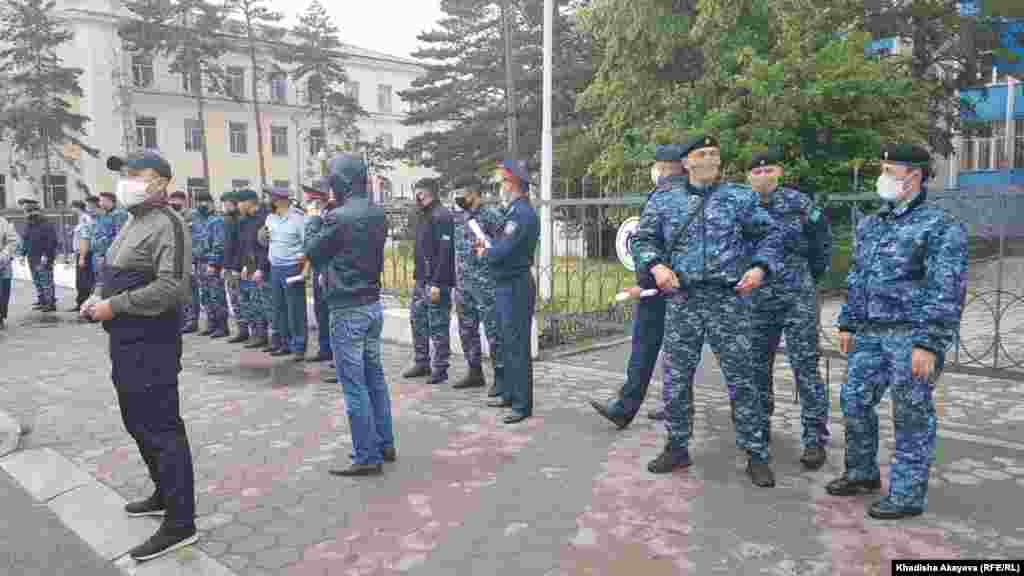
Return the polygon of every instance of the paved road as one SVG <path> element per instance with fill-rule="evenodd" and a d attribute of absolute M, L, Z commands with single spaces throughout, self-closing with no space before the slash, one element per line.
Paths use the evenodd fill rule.
<path fill-rule="evenodd" d="M 756 491 L 745 478 L 729 424 L 727 397 L 716 367 L 710 363 L 697 386 L 698 411 L 693 469 L 666 477 L 653 477 L 644 468 L 665 441 L 661 428 L 642 419 L 626 432 L 617 432 L 591 412 L 586 399 L 611 395 L 621 382 L 622 360 L 601 371 L 596 356 L 536 365 L 536 417 L 520 426 L 505 427 L 477 391 L 466 392 L 399 378 L 411 353 L 405 347 L 385 346 L 385 368 L 393 393 L 399 460 L 379 479 L 341 480 L 326 475 L 326 468 L 346 460 L 351 445 L 339 387 L 320 383 L 317 366 L 300 366 L 191 335 L 186 341 L 182 387 L 184 413 L 195 456 L 202 550 L 243 575 L 368 574 L 606 575 L 737 574 L 889 574 L 889 559 L 909 557 L 1024 557 L 1024 499 L 1019 497 L 1024 483 L 1024 384 L 946 375 L 940 389 L 942 426 L 927 515 L 904 523 L 884 523 L 864 518 L 870 498 L 838 499 L 826 496 L 823 484 L 842 471 L 842 427 L 833 423 L 834 440 L 825 470 L 806 474 L 798 464 L 799 411 L 791 402 L 779 402 L 773 450 L 779 487 Z M 50 446 L 129 499 L 147 495 L 151 489 L 133 444 L 123 430 L 110 384 L 105 339 L 96 326 L 73 323 L 66 314 L 53 321 L 20 309 L 9 333 L 0 337 L 7 367 L 0 385 L 0 403 L 34 426 L 27 447 Z M 883 402 L 883 462 L 888 462 L 891 439 L 891 408 Z M 790 394 L 785 369 L 779 374 L 780 399 Z M 661 385 L 654 385 L 646 408 L 655 407 Z M 833 408 L 838 409 L 837 377 L 833 376 Z M 26 305 L 26 286 L 18 286 L 20 306 Z"/>

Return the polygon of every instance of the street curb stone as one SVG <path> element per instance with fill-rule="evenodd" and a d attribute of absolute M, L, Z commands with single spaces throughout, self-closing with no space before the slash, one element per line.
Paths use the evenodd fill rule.
<path fill-rule="evenodd" d="M 0 457 L 5 456 L 17 450 L 21 435 L 21 428 L 16 419 L 6 412 L 0 409 Z"/>

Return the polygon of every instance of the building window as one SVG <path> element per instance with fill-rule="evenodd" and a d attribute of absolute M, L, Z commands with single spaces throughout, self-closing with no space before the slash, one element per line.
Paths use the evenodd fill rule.
<path fill-rule="evenodd" d="M 394 140 L 393 135 L 389 133 L 384 133 L 379 138 L 379 144 L 387 150 L 394 148 Z"/>
<path fill-rule="evenodd" d="M 311 129 L 309 133 L 309 153 L 314 158 L 316 157 L 320 150 L 324 148 L 326 144 L 323 133 L 320 129 Z"/>
<path fill-rule="evenodd" d="M 232 186 L 232 190 L 236 191 L 246 189 L 250 187 L 250 181 L 247 179 L 232 179 L 231 184 Z"/>
<path fill-rule="evenodd" d="M 67 177 L 64 175 L 52 175 L 42 177 L 52 206 L 67 205 Z"/>
<path fill-rule="evenodd" d="M 378 86 L 378 110 L 383 113 L 392 113 L 392 86 L 382 84 Z"/>
<path fill-rule="evenodd" d="M 233 98 L 243 98 L 245 95 L 245 78 L 244 69 L 240 67 L 228 67 L 226 71 L 227 81 L 227 95 Z"/>
<path fill-rule="evenodd" d="M 247 154 L 247 124 L 243 122 L 229 122 L 229 126 L 230 152 L 234 154 Z"/>
<path fill-rule="evenodd" d="M 273 188 L 278 189 L 286 189 L 290 190 L 290 180 L 273 180 L 272 182 Z"/>
<path fill-rule="evenodd" d="M 976 170 L 980 171 L 992 169 L 992 142 L 990 138 L 980 138 L 977 140 L 978 156 Z"/>
<path fill-rule="evenodd" d="M 187 192 L 190 200 L 194 198 L 197 193 L 208 191 L 206 180 L 202 178 L 187 178 Z"/>
<path fill-rule="evenodd" d="M 359 102 L 360 83 L 355 81 L 349 81 L 346 85 L 346 95 L 356 103 L 358 104 Z"/>
<path fill-rule="evenodd" d="M 0 175 L 0 209 L 6 208 L 6 182 L 5 175 Z"/>
<path fill-rule="evenodd" d="M 960 154 L 960 171 L 965 172 L 974 171 L 975 150 L 975 140 L 971 138 L 966 137 L 962 139 Z"/>
<path fill-rule="evenodd" d="M 1019 169 L 1024 168 L 1024 119 L 1018 119 L 1015 121 L 1014 166 Z"/>
<path fill-rule="evenodd" d="M 271 139 L 272 155 L 277 156 L 288 156 L 288 131 L 287 127 L 277 126 L 271 126 Z"/>
<path fill-rule="evenodd" d="M 136 118 L 135 122 L 136 132 L 136 142 L 138 146 L 147 149 L 154 149 L 158 148 L 157 130 L 156 118 L 152 117 L 140 117 Z"/>
<path fill-rule="evenodd" d="M 199 82 L 200 75 L 197 73 L 186 73 L 182 75 L 182 88 L 184 93 L 188 94 L 199 93 L 200 81 Z"/>
<path fill-rule="evenodd" d="M 200 122 L 194 119 L 184 119 L 185 141 L 185 151 L 202 151 L 202 132 Z"/>
<path fill-rule="evenodd" d="M 145 55 L 138 54 L 132 56 L 132 64 L 133 82 L 136 87 L 145 88 L 152 86 L 154 81 L 154 72 L 152 59 Z"/>
<path fill-rule="evenodd" d="M 271 102 L 278 104 L 283 104 L 287 103 L 287 83 L 285 74 L 280 72 L 272 75 L 270 79 L 270 90 Z"/>
<path fill-rule="evenodd" d="M 319 104 L 321 97 L 321 89 L 322 85 L 320 77 L 317 75 L 312 75 L 307 81 L 307 104 Z"/>

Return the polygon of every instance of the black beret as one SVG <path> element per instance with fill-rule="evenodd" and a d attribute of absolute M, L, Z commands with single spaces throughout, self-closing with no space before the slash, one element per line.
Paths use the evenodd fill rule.
<path fill-rule="evenodd" d="M 921 167 L 927 167 L 930 162 L 930 155 L 927 150 L 919 146 L 911 144 L 887 144 L 882 148 L 881 155 L 881 160 L 891 162 Z"/>
<path fill-rule="evenodd" d="M 655 153 L 655 161 L 662 162 L 674 162 L 681 161 L 683 157 L 682 150 L 680 146 L 673 144 L 657 146 Z"/>
<path fill-rule="evenodd" d="M 259 195 L 254 191 L 250 189 L 244 189 L 236 192 L 236 197 L 238 198 L 238 202 L 244 202 L 248 201 L 257 202 L 259 201 Z"/>
<path fill-rule="evenodd" d="M 718 147 L 719 145 L 715 138 L 705 134 L 702 134 L 695 137 L 682 147 L 680 151 L 680 157 L 683 158 L 687 157 L 692 151 L 703 148 L 712 147 Z"/>
<path fill-rule="evenodd" d="M 753 170 L 754 168 L 768 166 L 781 166 L 783 163 L 783 157 L 780 151 L 773 149 L 755 154 L 751 160 L 748 170 Z"/>

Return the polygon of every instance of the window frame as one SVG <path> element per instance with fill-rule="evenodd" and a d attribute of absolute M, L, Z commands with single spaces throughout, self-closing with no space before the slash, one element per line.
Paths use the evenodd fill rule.
<path fill-rule="evenodd" d="M 185 152 L 201 152 L 203 147 L 202 127 L 198 119 L 190 118 L 184 118 L 185 140 Z M 190 126 L 188 123 L 194 123 Z"/>
<path fill-rule="evenodd" d="M 241 66 L 228 66 L 225 70 L 225 77 L 227 81 L 225 87 L 228 96 L 237 99 L 243 99 L 246 97 L 245 90 L 245 68 Z M 237 90 L 234 84 L 237 80 L 241 88 Z"/>
<path fill-rule="evenodd" d="M 271 152 L 272 156 L 283 157 L 289 157 L 289 152 L 288 140 L 289 136 L 287 126 L 279 126 L 271 125 L 270 129 L 271 143 Z"/>
<path fill-rule="evenodd" d="M 154 85 L 155 79 L 155 74 L 154 65 L 152 57 L 145 54 L 131 54 L 132 83 L 135 88 L 150 88 Z M 148 76 L 145 74 L 148 70 Z"/>
<path fill-rule="evenodd" d="M 134 121 L 137 144 L 141 149 L 159 149 L 159 137 L 157 118 L 154 116 L 136 116 Z M 152 146 L 148 145 L 145 135 L 150 130 L 152 134 Z"/>
<path fill-rule="evenodd" d="M 280 72 L 275 72 L 268 77 L 269 99 L 270 103 L 277 104 L 288 104 L 288 93 L 287 74 Z M 276 88 L 279 80 L 282 94 L 277 94 Z"/>
<path fill-rule="evenodd" d="M 228 121 L 229 151 L 231 154 L 238 155 L 248 155 L 248 123 L 243 121 L 242 122 Z M 243 137 L 240 141 L 242 144 L 241 151 L 236 150 L 236 131 L 241 133 Z M 236 127 L 243 127 L 240 131 L 235 130 Z"/>
<path fill-rule="evenodd" d="M 0 174 L 0 210 L 5 209 L 7 205 L 6 198 L 7 189 L 6 180 L 6 174 Z"/>
<path fill-rule="evenodd" d="M 394 108 L 393 103 L 393 86 L 389 84 L 377 84 L 377 107 L 379 112 L 388 114 L 392 113 Z M 384 102 L 385 98 L 386 95 L 386 102 Z"/>

